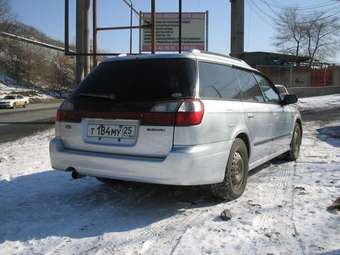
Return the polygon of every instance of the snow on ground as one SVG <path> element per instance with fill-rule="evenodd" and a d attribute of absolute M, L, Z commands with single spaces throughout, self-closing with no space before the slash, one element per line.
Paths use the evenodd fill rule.
<path fill-rule="evenodd" d="M 9 94 L 21 94 L 31 99 L 37 99 L 44 100 L 49 99 L 53 99 L 55 98 L 51 96 L 43 93 L 34 89 L 31 89 L 23 87 L 18 85 L 12 84 L 5 84 L 1 82 L 0 83 L 0 98 L 1 98 Z"/>
<path fill-rule="evenodd" d="M 298 107 L 300 111 L 305 111 L 303 112 L 311 111 L 315 112 L 332 109 L 336 108 L 340 108 L 340 94 L 334 94 L 332 95 L 321 96 L 313 97 L 299 98 L 298 103 Z"/>
<path fill-rule="evenodd" d="M 36 88 L 28 88 L 19 84 L 14 80 L 5 75 L 4 75 L 0 73 L 0 98 L 2 98 L 7 95 L 10 94 L 20 94 L 27 97 L 31 100 L 33 101 L 37 101 L 53 99 L 56 98 L 51 94 L 52 95 L 47 94 Z"/>
<path fill-rule="evenodd" d="M 340 254 L 340 212 L 330 212 L 325 209 L 340 195 L 340 140 L 329 136 L 329 132 L 323 132 L 340 126 L 340 122 L 328 123 L 326 130 L 321 122 L 307 122 L 304 127 L 305 131 L 301 157 L 296 163 L 275 160 L 251 173 L 245 194 L 236 201 L 225 203 L 214 200 L 206 187 L 175 187 L 128 183 L 117 183 L 110 186 L 102 184 L 95 179 L 88 177 L 78 180 L 72 180 L 70 174 L 51 170 L 48 151 L 48 142 L 53 135 L 52 129 L 36 135 L 0 145 L 0 254 L 175 254 Z M 227 222 L 221 220 L 219 216 L 223 209 L 229 209 L 234 217 Z"/>

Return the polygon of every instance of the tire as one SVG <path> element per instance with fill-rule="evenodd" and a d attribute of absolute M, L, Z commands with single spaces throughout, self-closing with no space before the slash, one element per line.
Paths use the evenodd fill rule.
<path fill-rule="evenodd" d="M 249 157 L 247 148 L 245 144 L 242 139 L 237 138 L 234 142 L 231 148 L 225 172 L 225 177 L 223 182 L 211 185 L 211 190 L 213 195 L 218 198 L 228 201 L 234 200 L 242 195 L 245 189 L 247 181 L 249 165 Z"/>
<path fill-rule="evenodd" d="M 27 103 L 24 103 L 23 106 L 23 108 L 26 108 Z"/>
<path fill-rule="evenodd" d="M 290 146 L 290 150 L 286 155 L 286 159 L 289 161 L 295 161 L 298 159 L 300 152 L 300 148 L 302 140 L 302 129 L 300 124 L 298 123 L 296 123 L 294 128 L 293 135 Z"/>

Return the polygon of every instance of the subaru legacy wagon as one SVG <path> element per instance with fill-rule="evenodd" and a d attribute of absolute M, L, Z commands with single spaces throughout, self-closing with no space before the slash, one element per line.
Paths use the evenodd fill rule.
<path fill-rule="evenodd" d="M 103 180 L 120 180 L 171 185 L 210 185 L 213 195 L 226 200 L 236 199 L 244 192 L 247 181 L 248 171 L 284 153 L 288 161 L 298 159 L 302 135 L 302 124 L 300 115 L 295 105 L 297 97 L 293 95 L 287 95 L 282 99 L 272 82 L 257 70 L 252 68 L 243 61 L 222 55 L 197 51 L 187 53 L 125 56 L 116 57 L 104 61 L 84 79 L 68 100 L 64 101 L 57 112 L 55 137 L 50 144 L 50 156 L 53 169 L 71 171 L 73 177 L 93 176 Z"/>

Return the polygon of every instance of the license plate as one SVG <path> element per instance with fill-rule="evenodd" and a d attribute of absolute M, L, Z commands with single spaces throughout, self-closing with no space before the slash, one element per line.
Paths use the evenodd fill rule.
<path fill-rule="evenodd" d="M 88 124 L 87 135 L 88 137 L 109 138 L 113 138 L 130 139 L 135 138 L 136 134 L 136 126 L 134 125 L 129 125 L 109 124 Z"/>

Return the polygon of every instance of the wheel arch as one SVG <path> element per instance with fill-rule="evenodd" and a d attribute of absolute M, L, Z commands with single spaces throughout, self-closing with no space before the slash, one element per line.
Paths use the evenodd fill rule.
<path fill-rule="evenodd" d="M 248 156 L 250 159 L 251 151 L 251 146 L 249 137 L 246 132 L 239 132 L 235 137 L 235 139 L 234 140 L 238 138 L 242 140 L 245 144 L 247 148 Z"/>
<path fill-rule="evenodd" d="M 295 122 L 296 123 L 300 126 L 301 132 L 302 135 L 303 133 L 302 122 L 301 118 L 297 118 Z"/>

